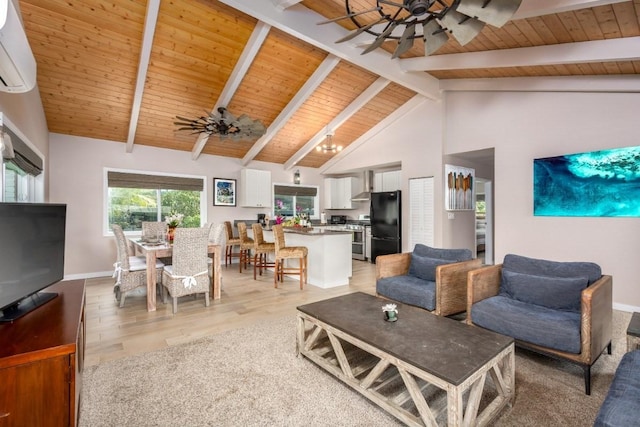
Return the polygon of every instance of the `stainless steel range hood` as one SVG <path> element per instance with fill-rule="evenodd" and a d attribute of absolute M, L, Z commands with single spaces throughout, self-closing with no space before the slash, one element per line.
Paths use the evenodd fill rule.
<path fill-rule="evenodd" d="M 363 191 L 354 196 L 351 200 L 357 202 L 366 201 L 370 201 L 370 195 L 373 190 L 373 171 L 368 170 L 363 172 L 364 178 L 363 176 L 364 187 Z"/>

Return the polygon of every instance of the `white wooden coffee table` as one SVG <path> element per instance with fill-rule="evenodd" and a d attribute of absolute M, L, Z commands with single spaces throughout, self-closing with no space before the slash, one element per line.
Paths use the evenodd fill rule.
<path fill-rule="evenodd" d="M 489 424 L 505 406 L 513 401 L 515 389 L 514 339 L 450 319 L 436 316 L 421 309 L 399 304 L 399 321 L 392 323 L 384 321 L 381 307 L 388 301 L 363 293 L 355 293 L 297 307 L 297 351 L 359 392 L 406 424 L 414 426 L 481 426 Z"/>

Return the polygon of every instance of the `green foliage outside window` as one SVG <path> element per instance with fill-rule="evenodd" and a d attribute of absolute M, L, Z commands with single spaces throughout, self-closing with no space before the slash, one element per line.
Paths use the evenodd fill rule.
<path fill-rule="evenodd" d="M 479 214 L 486 214 L 486 203 L 483 199 L 482 201 L 478 200 L 477 202 L 476 200 L 476 212 Z"/>
<path fill-rule="evenodd" d="M 185 215 L 181 227 L 200 227 L 200 203 L 201 191 L 139 189 L 125 188 L 109 188 L 109 224 L 120 224 L 125 231 L 140 231 L 142 221 L 164 221 L 166 216 L 176 212 Z"/>
<path fill-rule="evenodd" d="M 282 195 L 274 194 L 274 215 L 280 215 L 284 217 L 290 217 L 299 216 L 303 214 L 308 218 L 316 217 L 318 215 L 315 211 L 315 197 L 311 196 L 296 196 Z"/>

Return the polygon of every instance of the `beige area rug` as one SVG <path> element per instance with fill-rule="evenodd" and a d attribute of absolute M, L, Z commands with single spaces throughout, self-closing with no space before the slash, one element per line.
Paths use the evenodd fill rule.
<path fill-rule="evenodd" d="M 400 422 L 308 360 L 295 356 L 295 318 L 287 317 L 254 327 L 225 332 L 195 342 L 89 367 L 83 373 L 80 426 L 377 426 L 400 425 Z M 513 407 L 505 409 L 494 425 L 501 426 L 591 426 L 611 382 L 613 374 L 626 348 L 625 332 L 631 314 L 615 311 L 614 316 L 614 355 L 603 354 L 592 368 L 592 396 L 585 396 L 582 370 L 576 366 L 520 350 L 516 350 L 516 398 Z"/>

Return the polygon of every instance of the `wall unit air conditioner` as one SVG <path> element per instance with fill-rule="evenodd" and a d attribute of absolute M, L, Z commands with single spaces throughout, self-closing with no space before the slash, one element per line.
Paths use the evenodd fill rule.
<path fill-rule="evenodd" d="M 15 6 L 12 0 L 0 0 L 0 91 L 16 93 L 25 92 L 29 91 L 35 87 L 36 81 L 36 62 L 29 45 L 28 40 L 21 21 Z"/>

